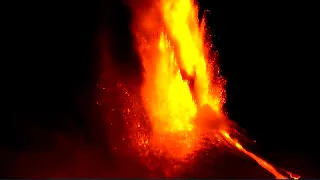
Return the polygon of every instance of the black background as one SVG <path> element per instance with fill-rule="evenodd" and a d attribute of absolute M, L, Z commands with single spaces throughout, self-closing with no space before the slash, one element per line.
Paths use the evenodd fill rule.
<path fill-rule="evenodd" d="M 129 26 L 131 12 L 119 1 L 105 1 L 69 2 L 47 1 L 42 3 L 18 2 L 4 5 L 5 15 L 2 27 L 6 32 L 2 34 L 5 39 L 2 60 L 2 105 L 0 145 L 0 164 L 2 168 L 1 174 L 5 176 L 10 175 L 19 168 L 26 168 L 22 165 L 18 167 L 14 162 L 25 152 L 40 152 L 51 144 L 50 139 L 53 133 L 80 137 L 89 141 L 94 141 L 95 137 L 91 131 L 96 126 L 94 122 L 95 93 L 94 94 L 99 75 L 99 58 L 95 55 L 97 47 L 96 39 L 103 26 L 112 34 L 112 52 L 119 62 L 127 65 L 131 64 L 132 42 Z M 226 77 L 228 98 L 226 106 L 230 118 L 248 131 L 250 138 L 256 139 L 260 154 L 284 166 L 293 167 L 301 171 L 315 169 L 318 163 L 316 157 L 318 137 L 318 96 L 317 81 L 318 69 L 316 65 L 319 57 L 317 50 L 315 10 L 309 5 L 296 3 L 282 4 L 271 2 L 233 2 L 200 0 L 201 7 L 211 11 L 208 18 L 209 25 L 214 32 L 214 42 L 219 50 L 222 73 Z"/>

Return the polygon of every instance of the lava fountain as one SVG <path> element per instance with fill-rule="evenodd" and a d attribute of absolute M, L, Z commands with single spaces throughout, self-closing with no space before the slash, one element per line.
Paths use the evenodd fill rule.
<path fill-rule="evenodd" d="M 209 35 L 205 25 L 205 17 L 198 21 L 198 8 L 192 0 L 153 0 L 142 4 L 138 2 L 131 3 L 131 7 L 134 17 L 132 23 L 132 31 L 135 37 L 137 51 L 144 69 L 143 74 L 143 82 L 140 89 L 140 96 L 136 95 L 122 85 L 118 85 L 126 96 L 125 106 L 123 113 L 129 132 L 129 138 L 133 149 L 139 152 L 141 160 L 147 164 L 150 169 L 155 169 L 160 158 L 173 166 L 163 165 L 167 167 L 163 169 L 169 177 L 170 170 L 178 167 L 179 162 L 184 162 L 191 155 L 202 148 L 202 139 L 209 139 L 212 144 L 219 142 L 234 147 L 256 161 L 259 165 L 267 170 L 277 178 L 293 178 L 290 172 L 281 173 L 273 166 L 245 149 L 231 134 L 235 129 L 230 126 L 231 122 L 223 112 L 222 107 L 225 101 L 225 81 L 219 74 L 219 69 L 216 62 L 217 54 L 212 48 Z"/>

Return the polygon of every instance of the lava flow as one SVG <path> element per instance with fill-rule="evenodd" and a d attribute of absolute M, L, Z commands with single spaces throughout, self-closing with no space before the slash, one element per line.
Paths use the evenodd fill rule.
<path fill-rule="evenodd" d="M 220 76 L 216 61 L 217 53 L 213 51 L 206 28 L 204 18 L 199 23 L 198 16 L 198 9 L 192 0 L 154 0 L 149 4 L 139 7 L 141 4 L 134 2 L 131 6 L 134 17 L 132 24 L 132 30 L 136 40 L 136 45 L 144 70 L 143 74 L 144 80 L 140 90 L 141 108 L 137 105 L 138 100 L 133 100 L 133 96 L 126 89 L 128 107 L 124 109 L 123 114 L 129 125 L 131 143 L 151 169 L 157 166 L 151 159 L 158 158 L 166 159 L 174 168 L 178 167 L 177 162 L 182 162 L 189 156 L 202 148 L 201 142 L 205 138 L 210 140 L 212 144 L 218 142 L 227 144 L 232 146 L 253 159 L 261 166 L 278 178 L 288 178 L 293 176 L 278 172 L 276 168 L 247 150 L 238 142 L 230 136 L 232 130 L 229 120 L 222 110 L 225 99 L 224 79 Z M 163 170 L 168 172 L 171 167 L 167 167 Z"/>

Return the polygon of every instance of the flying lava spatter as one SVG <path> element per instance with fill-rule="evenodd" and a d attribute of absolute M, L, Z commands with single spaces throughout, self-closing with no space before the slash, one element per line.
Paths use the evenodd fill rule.
<path fill-rule="evenodd" d="M 209 40 L 204 18 L 199 23 L 198 16 L 198 8 L 192 0 L 152 0 L 150 4 L 140 8 L 136 5 L 132 5 L 131 9 L 135 17 L 132 23 L 132 31 L 135 36 L 136 46 L 144 69 L 143 74 L 144 79 L 140 89 L 142 109 L 136 110 L 138 106 L 133 104 L 130 93 L 126 92 L 131 105 L 123 111 L 124 118 L 130 121 L 131 142 L 143 157 L 157 154 L 175 160 L 183 159 L 196 150 L 201 149 L 200 141 L 205 136 L 211 136 L 210 138 L 217 138 L 232 146 L 253 159 L 261 166 L 278 178 L 282 179 L 292 176 L 280 173 L 275 167 L 248 151 L 236 140 L 230 136 L 229 120 L 223 112 L 222 107 L 225 102 L 225 80 L 220 76 L 216 61 L 217 53 L 212 51 L 212 45 Z M 150 129 L 146 130 L 148 126 L 145 121 L 150 122 Z M 144 115 L 137 116 L 139 113 Z"/>

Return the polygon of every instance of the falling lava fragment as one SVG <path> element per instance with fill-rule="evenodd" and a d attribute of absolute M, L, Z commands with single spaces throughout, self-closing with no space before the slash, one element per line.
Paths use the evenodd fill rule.
<path fill-rule="evenodd" d="M 280 173 L 274 167 L 252 153 L 244 149 L 242 145 L 230 136 L 230 131 L 229 120 L 223 112 L 222 107 L 225 101 L 225 92 L 224 88 L 225 80 L 220 76 L 216 61 L 217 54 L 211 50 L 212 44 L 210 43 L 206 29 L 204 17 L 199 24 L 198 15 L 198 9 L 192 0 L 153 0 L 152 3 L 139 7 L 140 3 L 132 3 L 131 7 L 135 17 L 132 23 L 132 30 L 136 38 L 136 45 L 144 70 L 144 80 L 140 91 L 142 100 L 143 108 L 145 112 L 144 120 L 150 121 L 151 131 L 145 133 L 140 130 L 147 127 L 143 125 L 142 119 L 138 120 L 137 116 L 129 115 L 126 113 L 127 118 L 135 122 L 136 128 L 131 127 L 132 132 L 131 136 L 132 142 L 140 152 L 142 156 L 149 156 L 153 153 L 159 156 L 164 156 L 169 159 L 180 160 L 197 150 L 202 149 L 200 141 L 205 137 L 220 139 L 233 146 L 243 153 L 255 160 L 259 165 L 267 170 L 279 179 L 287 178 L 287 176 Z M 132 106 L 131 109 L 137 108 L 137 106 Z"/>

